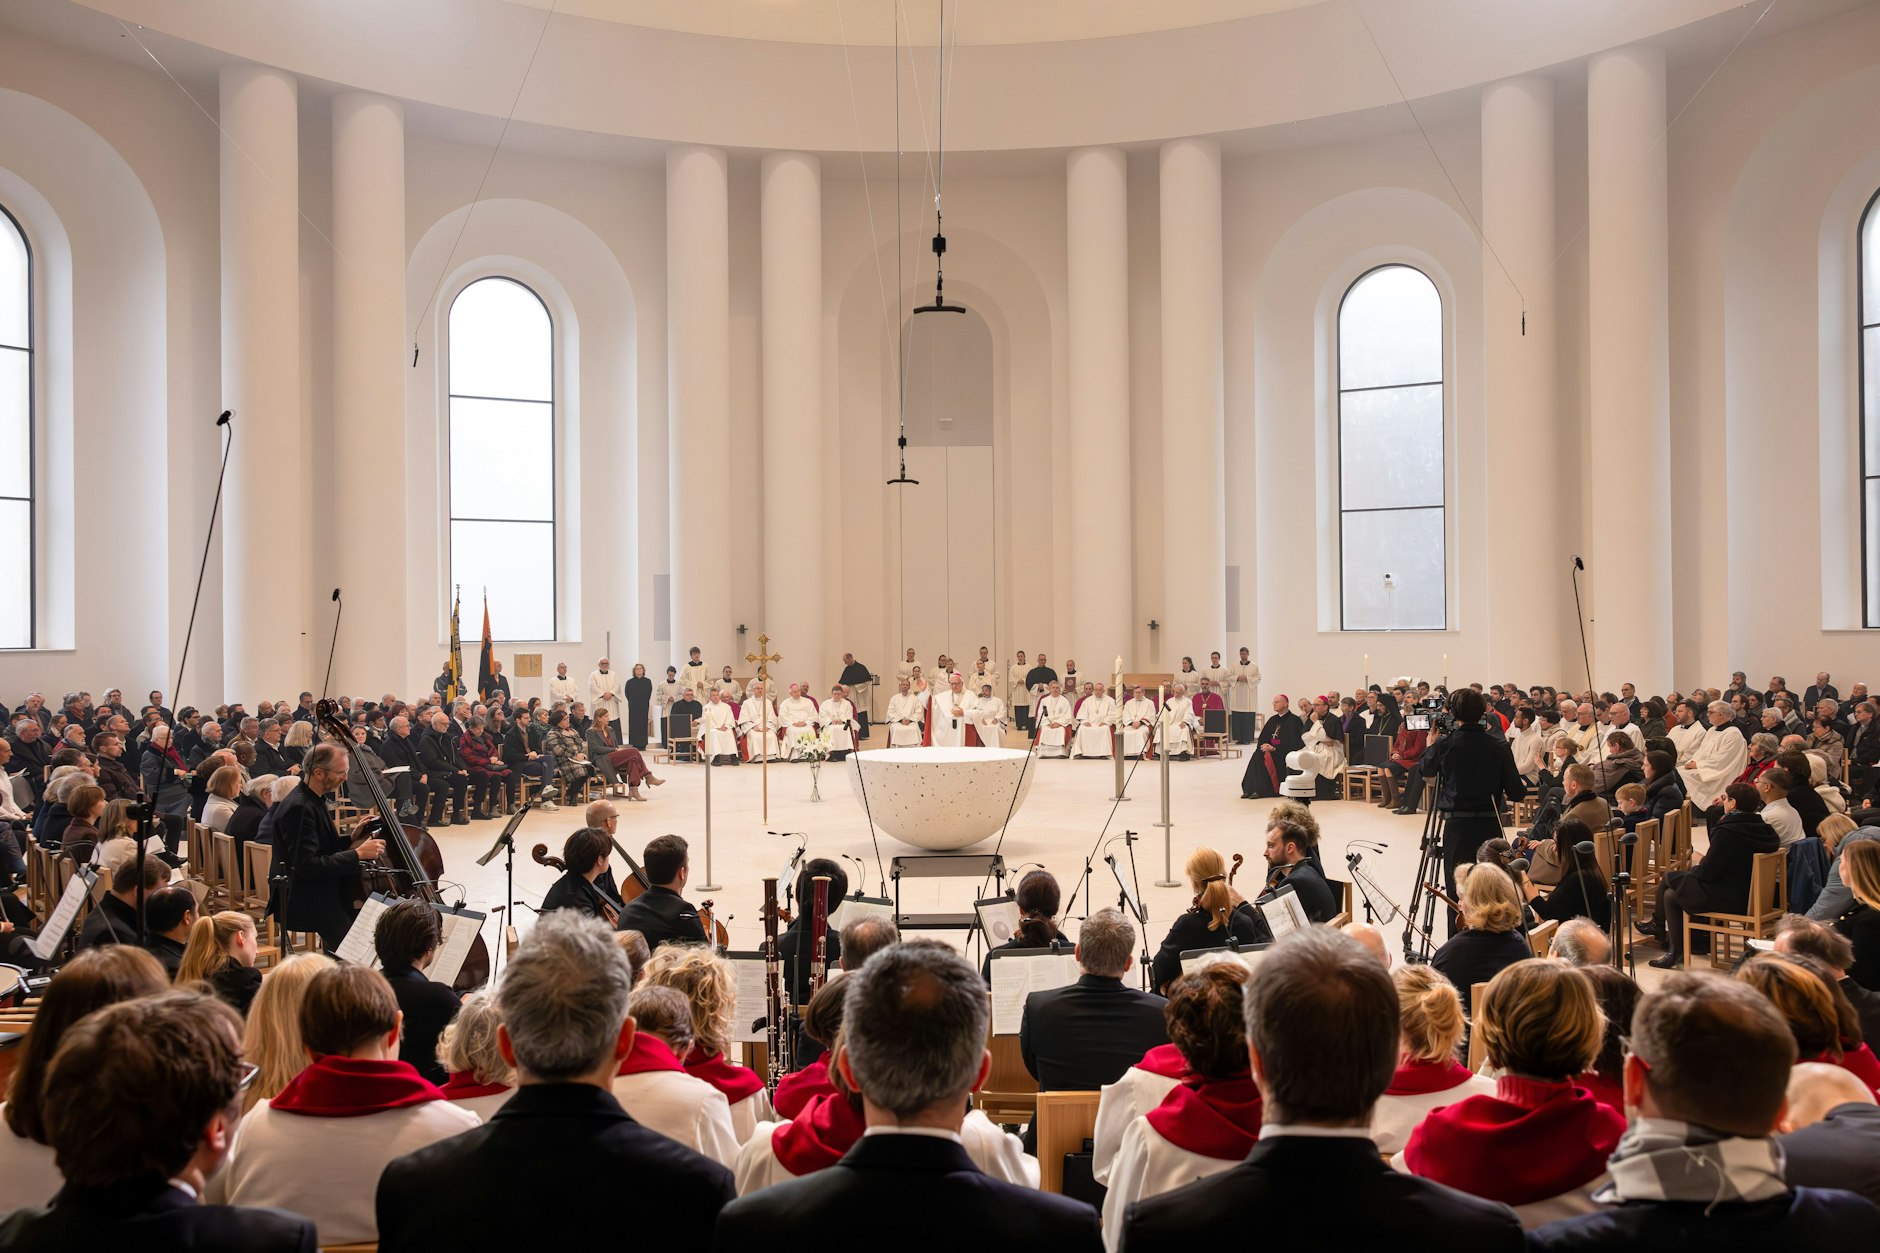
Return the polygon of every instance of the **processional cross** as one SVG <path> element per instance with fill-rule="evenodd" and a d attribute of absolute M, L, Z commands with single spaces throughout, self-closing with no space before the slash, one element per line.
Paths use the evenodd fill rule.
<path fill-rule="evenodd" d="M 767 634 L 760 631 L 758 652 L 746 654 L 745 659 L 748 663 L 755 663 L 758 668 L 758 677 L 763 687 L 760 717 L 761 750 L 760 769 L 762 780 L 763 810 L 763 822 L 768 823 L 767 769 L 768 759 L 768 712 L 771 700 L 770 678 L 768 672 L 768 663 L 782 660 L 781 655 L 769 652 L 769 640 Z"/>

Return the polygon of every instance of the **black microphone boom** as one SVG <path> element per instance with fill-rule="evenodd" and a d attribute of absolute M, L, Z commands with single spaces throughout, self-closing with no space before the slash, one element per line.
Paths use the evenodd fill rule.
<path fill-rule="evenodd" d="M 1589 691 L 1594 691 L 1590 660 L 1590 650 L 1588 646 L 1584 613 L 1582 605 L 1577 575 L 1584 570 L 1584 563 L 1577 554 L 1572 557 L 1573 569 L 1570 574 L 1573 585 L 1576 607 L 1576 617 L 1582 642 L 1583 658 L 1585 664 Z"/>
<path fill-rule="evenodd" d="M 206 566 L 216 522 L 233 441 L 232 410 L 223 410 L 216 420 L 216 427 L 227 427 L 229 437 L 225 442 L 215 495 L 205 541 L 196 589 L 179 663 L 177 681 L 170 693 L 173 707 L 181 709 L 180 691 L 200 600 L 201 591 L 206 574 Z"/>

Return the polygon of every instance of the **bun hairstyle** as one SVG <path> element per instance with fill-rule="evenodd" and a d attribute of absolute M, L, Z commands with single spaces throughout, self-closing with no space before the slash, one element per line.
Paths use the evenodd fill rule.
<path fill-rule="evenodd" d="M 1021 911 L 1021 922 L 1013 937 L 1020 945 L 1032 947 L 1043 946 L 1060 937 L 1060 931 L 1055 921 L 1061 902 L 1061 891 L 1055 877 L 1040 868 L 1026 873 L 1017 884 L 1015 899 Z"/>
<path fill-rule="evenodd" d="M 1209 931 L 1227 929 L 1229 915 L 1232 909 L 1231 892 L 1226 880 L 1225 864 L 1220 852 L 1203 846 L 1193 851 L 1185 864 L 1185 873 L 1190 883 L 1196 890 L 1196 907 L 1208 917 Z"/>
<path fill-rule="evenodd" d="M 1466 1031 L 1466 1023 L 1459 994 L 1453 985 L 1433 967 L 1419 964 L 1400 967 L 1391 976 L 1398 995 L 1402 1049 L 1415 1062 L 1453 1061 Z"/>

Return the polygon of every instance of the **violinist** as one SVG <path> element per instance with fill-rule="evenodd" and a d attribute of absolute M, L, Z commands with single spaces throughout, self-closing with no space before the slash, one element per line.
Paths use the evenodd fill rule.
<path fill-rule="evenodd" d="M 1316 845 L 1315 833 L 1303 824 L 1290 818 L 1275 814 L 1269 816 L 1264 854 L 1269 870 L 1261 900 L 1284 884 L 1291 885 L 1308 917 L 1315 923 L 1329 922 L 1339 911 L 1338 898 L 1324 877 L 1314 856 Z"/>
<path fill-rule="evenodd" d="M 570 909 L 605 920 L 611 925 L 618 921 L 620 905 L 617 898 L 595 883 L 607 870 L 607 858 L 610 842 L 605 832 L 592 827 L 585 827 L 572 833 L 564 843 L 562 854 L 564 873 L 549 889 L 542 899 L 541 913 L 559 909 Z"/>
<path fill-rule="evenodd" d="M 708 936 L 696 908 L 684 900 L 682 895 L 689 876 L 689 854 L 687 842 L 675 833 L 657 837 L 647 844 L 642 860 L 644 870 L 650 882 L 651 888 L 622 908 L 617 929 L 639 931 L 653 950 L 671 942 L 705 944 Z"/>
<path fill-rule="evenodd" d="M 1230 937 L 1242 944 L 1250 944 L 1265 938 L 1264 930 L 1248 900 L 1233 887 L 1221 854 L 1204 846 L 1192 852 L 1185 866 L 1185 874 L 1195 893 L 1193 906 L 1174 922 L 1152 962 L 1153 983 L 1159 992 L 1181 974 L 1181 954 L 1185 951 L 1225 946 Z"/>
<path fill-rule="evenodd" d="M 285 930 L 319 933 L 326 952 L 335 953 L 357 914 L 348 896 L 359 875 L 360 861 L 377 859 L 384 851 L 384 840 L 373 836 L 352 847 L 339 832 L 324 799 L 346 783 L 352 765 L 346 750 L 337 743 L 324 742 L 307 752 L 303 779 L 279 804 L 274 823 L 271 880 L 277 886 L 270 903 Z"/>

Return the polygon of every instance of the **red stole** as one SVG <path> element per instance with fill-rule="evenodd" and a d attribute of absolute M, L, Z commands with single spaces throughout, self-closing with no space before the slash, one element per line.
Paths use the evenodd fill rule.
<path fill-rule="evenodd" d="M 847 1097 L 833 1093 L 814 1098 L 792 1121 L 777 1126 L 771 1134 L 771 1148 L 780 1165 L 795 1177 L 805 1175 L 832 1166 L 862 1137 L 866 1124 L 862 1114 Z"/>
<path fill-rule="evenodd" d="M 1800 1061 L 1811 1061 L 1837 1065 L 1853 1074 L 1880 1097 L 1880 1061 L 1867 1044 L 1863 1043 L 1853 1049 L 1845 1051 L 1840 1059 L 1833 1058 L 1830 1054 L 1824 1053 L 1811 1058 L 1801 1058 Z"/>
<path fill-rule="evenodd" d="M 730 1104 L 735 1105 L 763 1090 L 764 1083 L 751 1069 L 730 1062 L 721 1054 L 707 1055 L 701 1047 L 695 1047 L 685 1059 L 684 1068 L 686 1072 L 709 1083 L 723 1092 Z"/>
<path fill-rule="evenodd" d="M 502 1083 L 478 1083 L 473 1072 L 451 1072 L 447 1082 L 440 1090 L 446 1099 L 456 1101 L 497 1095 L 510 1089 L 511 1085 Z"/>
<path fill-rule="evenodd" d="M 1180 1079 L 1187 1075 L 1188 1069 L 1186 1060 L 1174 1044 L 1167 1044 L 1153 1047 L 1133 1067 L 1164 1078 Z"/>
<path fill-rule="evenodd" d="M 1473 1078 L 1473 1073 L 1465 1066 L 1450 1058 L 1436 1061 L 1410 1060 L 1400 1063 L 1384 1095 L 1391 1096 L 1417 1096 L 1428 1095 L 1453 1089 Z"/>
<path fill-rule="evenodd" d="M 446 1098 L 445 1094 L 408 1063 L 395 1059 L 376 1060 L 321 1056 L 304 1069 L 268 1104 L 279 1111 L 317 1117 L 345 1117 L 362 1116 Z"/>
<path fill-rule="evenodd" d="M 617 1072 L 618 1076 L 657 1072 L 673 1072 L 684 1073 L 686 1069 L 663 1040 L 647 1031 L 636 1031 L 627 1056 L 623 1058 Z"/>
<path fill-rule="evenodd" d="M 794 1119 L 815 1098 L 835 1094 L 836 1090 L 830 1079 L 826 1059 L 820 1059 L 804 1069 L 784 1076 L 779 1082 L 772 1095 L 772 1107 L 783 1119 Z"/>
<path fill-rule="evenodd" d="M 1258 1140 L 1262 1118 L 1262 1099 L 1248 1071 L 1226 1079 L 1205 1080 L 1192 1076 L 1170 1091 L 1161 1104 L 1146 1115 L 1151 1128 L 1165 1140 L 1186 1151 L 1221 1160 L 1241 1161 Z"/>
<path fill-rule="evenodd" d="M 1517 1206 L 1552 1198 L 1579 1189 L 1602 1174 L 1626 1126 L 1626 1119 L 1571 1082 L 1550 1083 L 1513 1076 L 1502 1076 L 1495 1096 L 1476 1095 L 1430 1113 L 1411 1133 L 1404 1158 L 1412 1173 L 1489 1200 Z"/>

